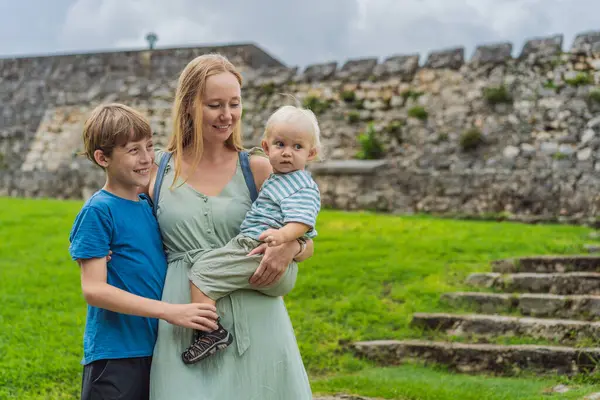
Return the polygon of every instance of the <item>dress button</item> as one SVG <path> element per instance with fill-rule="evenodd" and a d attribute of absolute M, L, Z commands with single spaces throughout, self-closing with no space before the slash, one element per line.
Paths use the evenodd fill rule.
<path fill-rule="evenodd" d="M 209 233 L 213 232 L 209 229 L 207 231 L 207 233 L 211 234 Z"/>
<path fill-rule="evenodd" d="M 207 216 L 208 214 L 208 212 L 204 212 L 204 215 Z"/>

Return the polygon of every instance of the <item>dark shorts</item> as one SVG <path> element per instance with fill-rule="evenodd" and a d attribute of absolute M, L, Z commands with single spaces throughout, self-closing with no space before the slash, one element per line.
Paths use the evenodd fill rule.
<path fill-rule="evenodd" d="M 140 357 L 134 358 L 98 360 L 84 366 L 83 374 L 81 400 L 149 400 L 149 384 L 150 370 L 152 357 Z"/>

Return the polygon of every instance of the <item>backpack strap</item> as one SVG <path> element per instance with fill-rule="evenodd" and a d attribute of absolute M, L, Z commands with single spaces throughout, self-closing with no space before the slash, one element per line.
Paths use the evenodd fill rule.
<path fill-rule="evenodd" d="M 154 196 L 153 207 L 153 212 L 156 217 L 157 215 L 157 209 L 159 201 L 160 191 L 165 172 L 172 155 L 173 154 L 169 152 L 165 152 L 160 160 L 153 191 Z"/>
<path fill-rule="evenodd" d="M 250 193 L 251 201 L 254 202 L 258 196 L 258 192 L 255 183 L 253 175 L 250 167 L 249 160 L 249 155 L 247 151 L 239 151 L 239 157 L 240 163 L 246 184 Z"/>

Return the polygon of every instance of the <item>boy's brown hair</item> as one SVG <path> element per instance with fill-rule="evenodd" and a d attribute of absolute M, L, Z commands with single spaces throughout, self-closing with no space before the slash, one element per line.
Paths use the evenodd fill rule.
<path fill-rule="evenodd" d="M 85 123 L 83 131 L 84 153 L 87 158 L 98 165 L 94 157 L 94 152 L 99 149 L 109 158 L 112 154 L 114 148 L 124 146 L 133 141 L 139 141 L 145 138 L 152 138 L 152 133 L 151 128 L 146 118 L 139 112 L 132 108 L 122 104 L 116 103 L 97 106 L 93 111 Z"/>

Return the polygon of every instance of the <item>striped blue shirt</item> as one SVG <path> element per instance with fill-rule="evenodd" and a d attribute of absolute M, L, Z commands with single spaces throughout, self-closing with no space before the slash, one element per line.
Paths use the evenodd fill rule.
<path fill-rule="evenodd" d="M 305 224 L 312 228 L 303 236 L 307 238 L 314 238 L 317 234 L 315 227 L 317 217 L 321 204 L 319 188 L 308 171 L 303 170 L 282 174 L 272 174 L 263 184 L 258 197 L 246 215 L 241 227 L 241 233 L 256 240 L 266 230 L 270 228 L 279 229 L 289 222 L 297 222 Z"/>

